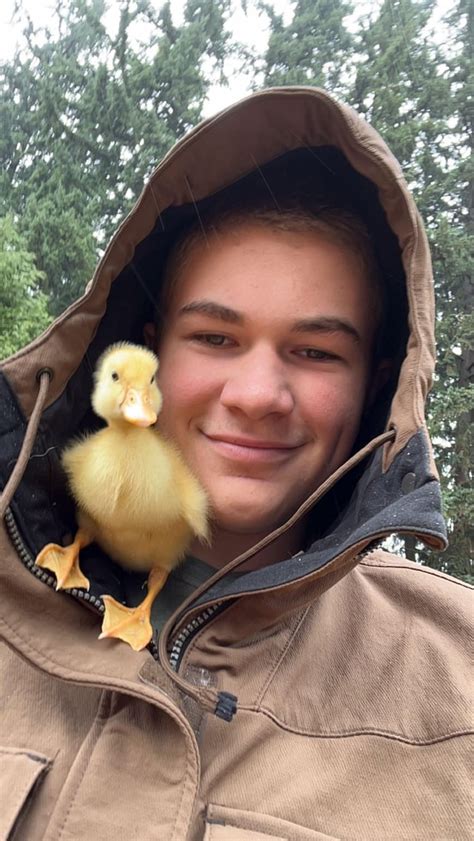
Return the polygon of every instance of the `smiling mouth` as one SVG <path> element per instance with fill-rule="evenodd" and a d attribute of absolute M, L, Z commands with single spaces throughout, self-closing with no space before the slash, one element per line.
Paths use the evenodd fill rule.
<path fill-rule="evenodd" d="M 256 440 L 238 437 L 216 436 L 212 436 L 202 433 L 216 451 L 225 458 L 243 463 L 270 463 L 282 461 L 286 459 L 303 445 L 288 445 L 266 440 Z"/>

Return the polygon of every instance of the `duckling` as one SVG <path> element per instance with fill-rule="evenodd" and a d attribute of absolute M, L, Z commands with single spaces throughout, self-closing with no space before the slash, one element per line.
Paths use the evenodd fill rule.
<path fill-rule="evenodd" d="M 107 595 L 103 596 L 105 611 L 100 638 L 118 637 L 138 651 L 148 644 L 152 636 L 150 614 L 153 601 L 165 583 L 169 573 L 183 557 L 193 537 L 208 541 L 208 505 L 205 493 L 174 445 L 153 428 L 162 405 L 162 397 L 156 382 L 159 360 L 149 349 L 124 342 L 109 347 L 98 361 L 92 398 L 93 411 L 107 422 L 107 427 L 67 446 L 61 458 L 77 508 L 78 531 L 72 544 L 66 548 L 52 543 L 45 546 L 36 558 L 36 564 L 55 572 L 58 590 L 75 587 L 89 589 L 90 583 L 79 568 L 79 550 L 95 541 L 120 565 L 134 571 L 149 571 L 147 597 L 135 608 L 128 608 Z"/>

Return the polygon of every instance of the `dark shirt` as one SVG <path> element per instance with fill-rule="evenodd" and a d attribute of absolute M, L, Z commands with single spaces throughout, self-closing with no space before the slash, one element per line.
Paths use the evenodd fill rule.
<path fill-rule="evenodd" d="M 172 570 L 163 588 L 156 598 L 152 607 L 151 620 L 153 629 L 159 633 L 170 616 L 189 595 L 200 585 L 213 575 L 217 570 L 193 556 L 187 556 L 185 560 Z M 127 602 L 131 607 L 140 603 L 146 595 L 147 590 L 146 586 L 147 576 L 131 575 L 127 577 Z M 230 573 L 226 578 L 233 580 L 239 577 L 238 573 Z"/>

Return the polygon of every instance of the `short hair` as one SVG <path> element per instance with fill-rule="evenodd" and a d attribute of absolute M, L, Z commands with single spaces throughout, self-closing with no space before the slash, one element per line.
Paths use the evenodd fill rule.
<path fill-rule="evenodd" d="M 373 308 L 376 325 L 374 345 L 374 358 L 379 359 L 381 355 L 381 342 L 385 317 L 385 299 L 381 271 L 367 226 L 363 220 L 352 211 L 345 208 L 323 205 L 314 209 L 295 204 L 281 208 L 266 205 L 256 206 L 230 207 L 221 211 L 215 210 L 200 216 L 198 221 L 189 226 L 175 240 L 167 257 L 159 296 L 157 329 L 159 333 L 168 311 L 173 292 L 180 274 L 195 249 L 201 246 L 212 250 L 212 241 L 220 234 L 240 230 L 249 226 L 256 226 L 284 233 L 315 234 L 334 244 L 343 246 L 355 256 L 374 293 L 366 303 Z"/>

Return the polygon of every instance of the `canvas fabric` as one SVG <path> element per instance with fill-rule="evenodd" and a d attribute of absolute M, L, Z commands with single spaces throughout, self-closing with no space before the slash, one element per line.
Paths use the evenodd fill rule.
<path fill-rule="evenodd" d="M 0 380 L 0 474 L 5 487 L 36 413 L 39 425 L 0 533 L 2 713 L 0 721 L 0 837 L 13 841 L 75 841 L 79 839 L 166 841 L 324 841 L 402 841 L 409 839 L 460 841 L 472 838 L 469 737 L 472 732 L 469 644 L 472 609 L 471 589 L 462 582 L 384 551 L 377 544 L 392 532 L 413 534 L 439 550 L 446 540 L 437 475 L 424 418 L 424 403 L 432 378 L 434 360 L 433 293 L 429 253 L 423 227 L 396 160 L 376 132 L 351 110 L 316 88 L 284 88 L 260 92 L 199 125 L 170 151 L 151 177 L 134 209 L 117 231 L 84 294 L 41 337 L 2 364 Z M 58 454 L 70 435 L 94 422 L 90 408 L 91 369 L 102 349 L 115 339 L 136 339 L 146 319 L 171 239 L 200 202 L 203 206 L 259 168 L 269 172 L 309 168 L 309 160 L 358 194 L 375 226 L 401 312 L 406 298 L 405 340 L 397 379 L 377 417 L 367 418 L 365 436 L 351 458 L 316 491 L 298 513 L 313 524 L 328 516 L 327 527 L 313 532 L 304 551 L 264 569 L 234 576 L 232 563 L 205 582 L 175 611 L 152 648 L 137 653 L 117 641 L 97 641 L 101 620 L 96 601 L 103 592 L 121 593 L 120 571 L 95 547 L 85 554 L 85 572 L 92 577 L 91 599 L 81 591 L 56 593 L 53 579 L 34 566 L 35 555 L 47 540 L 67 541 L 74 526 L 73 504 L 67 494 Z M 345 503 L 339 517 L 329 516 L 329 501 L 340 492 Z M 173 670 L 173 652 L 181 635 L 194 624 Z"/>

